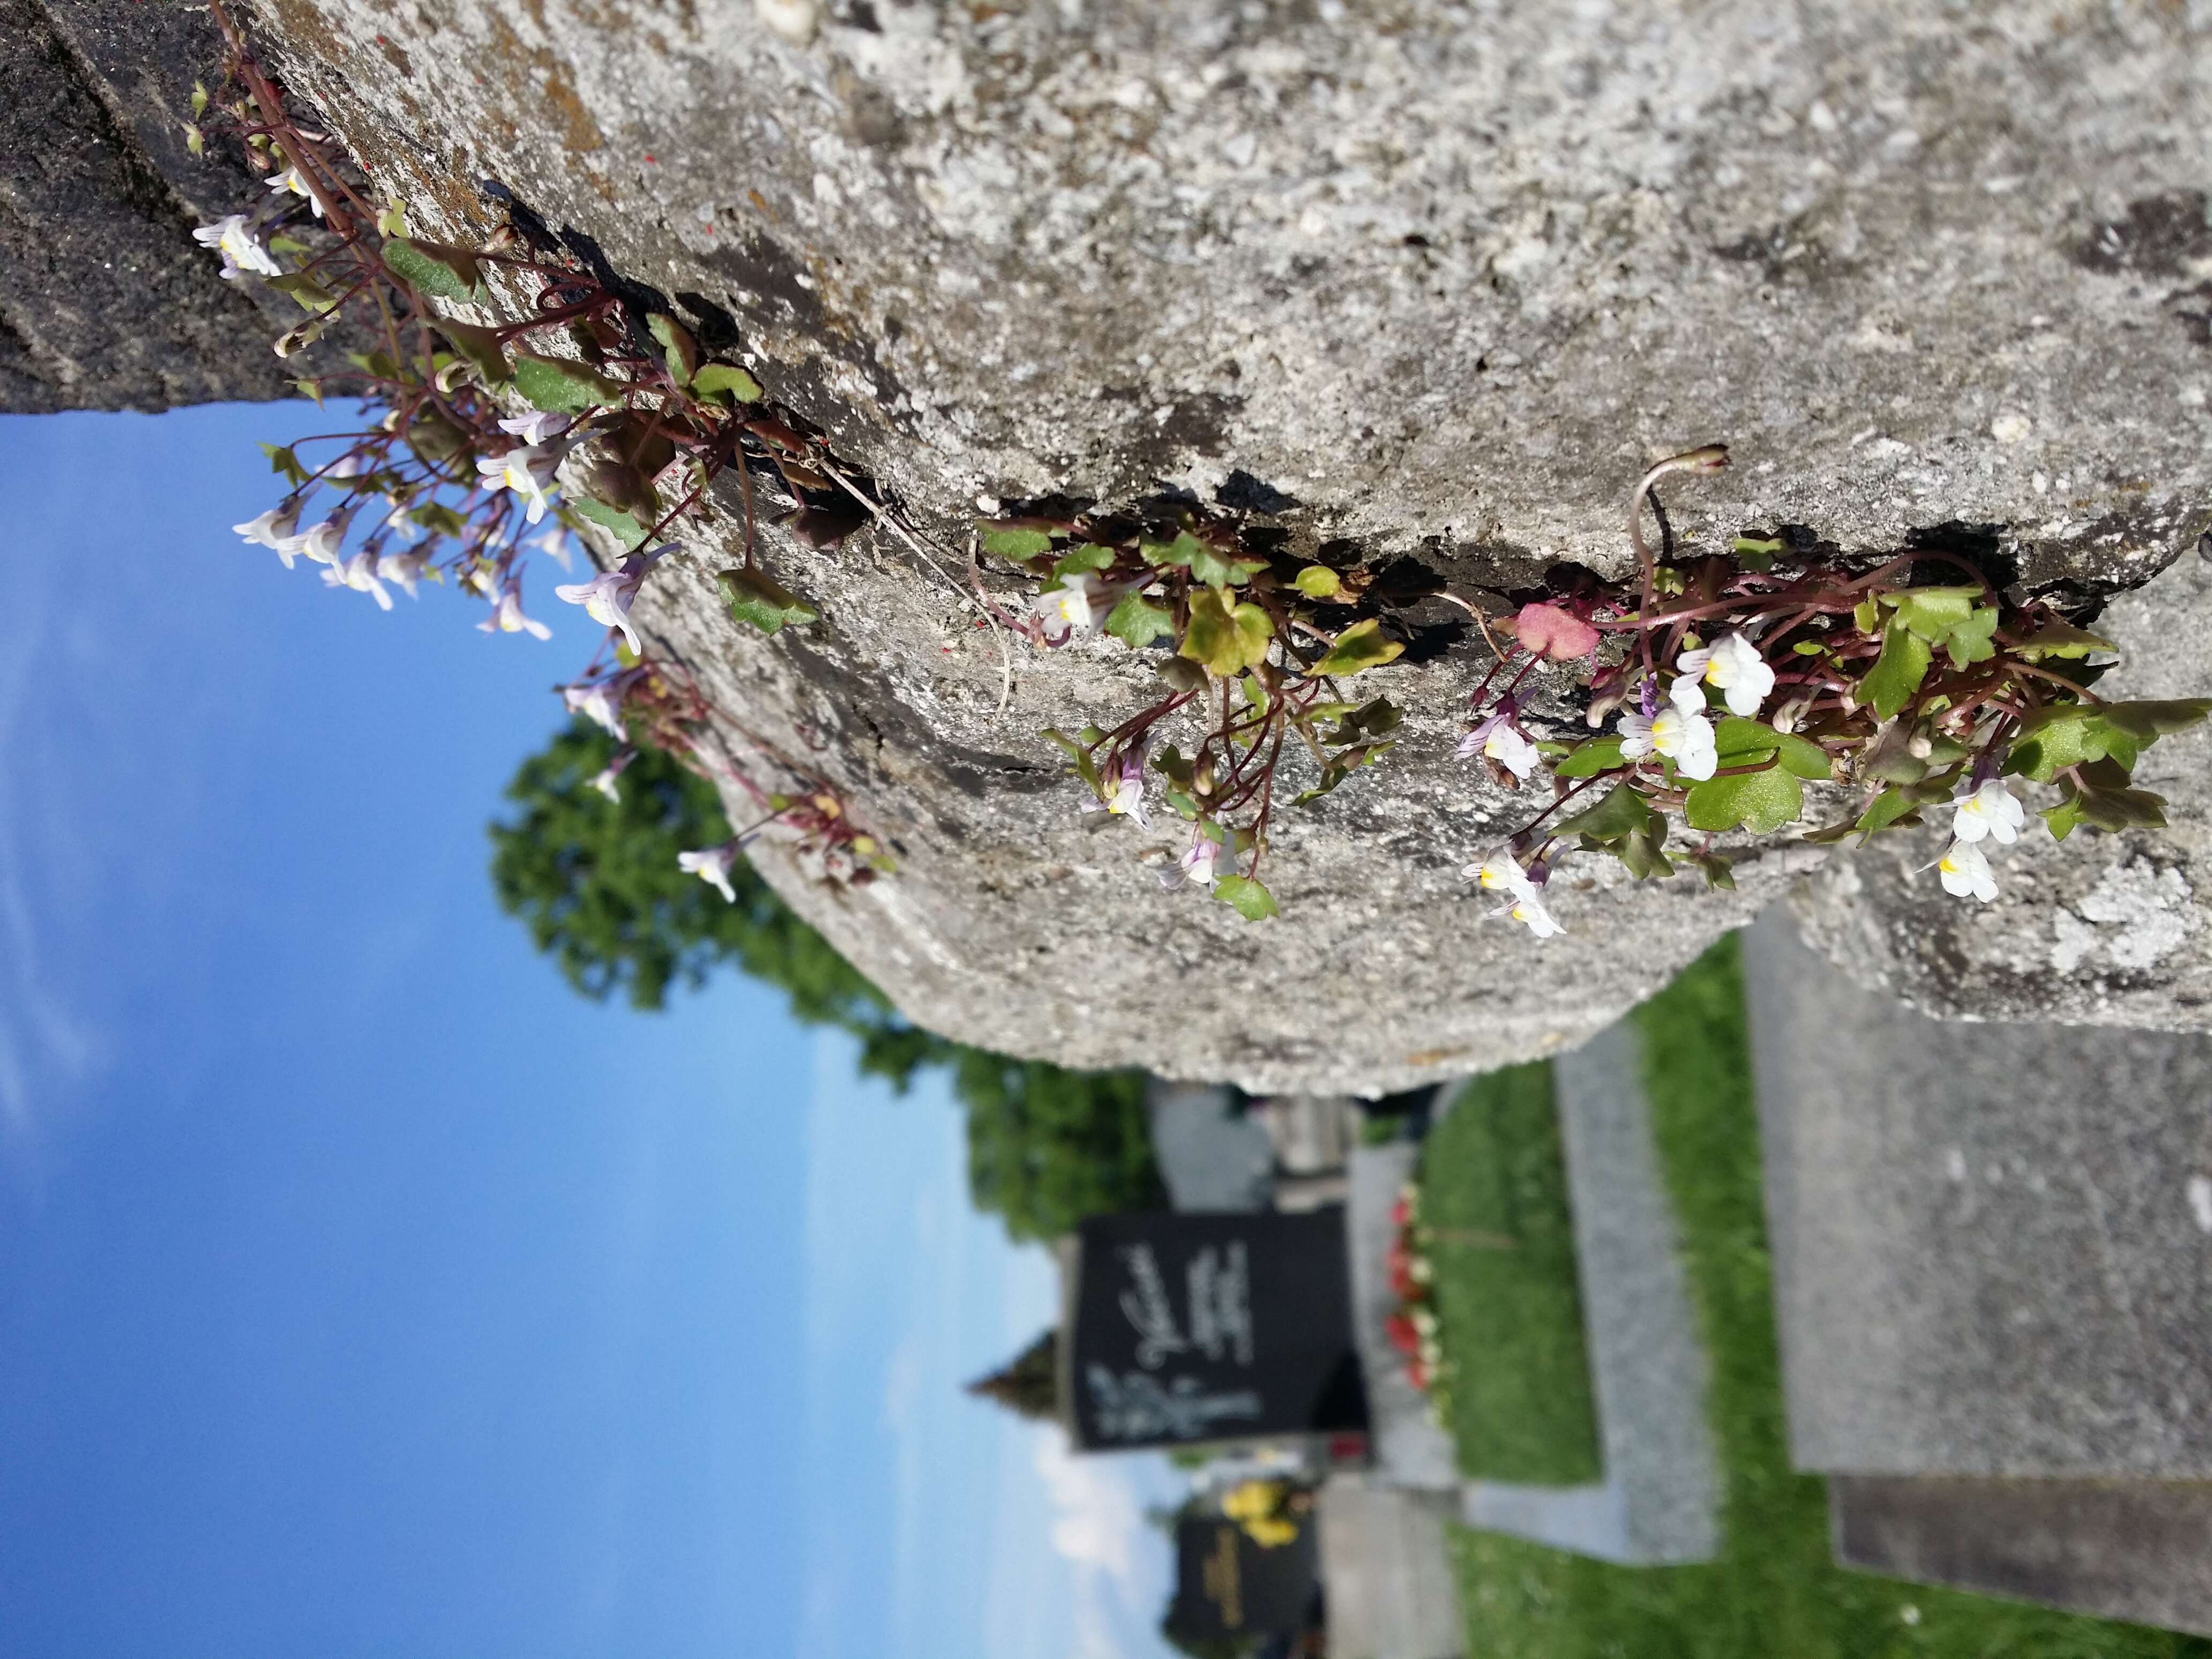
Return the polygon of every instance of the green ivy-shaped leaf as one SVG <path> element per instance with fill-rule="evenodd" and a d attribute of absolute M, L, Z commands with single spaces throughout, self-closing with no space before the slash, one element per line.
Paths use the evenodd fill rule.
<path fill-rule="evenodd" d="M 1340 634 L 1328 652 L 1306 672 L 1311 677 L 1352 675 L 1395 660 L 1405 650 L 1402 642 L 1382 636 L 1380 620 L 1371 618 L 1357 622 Z"/>
<path fill-rule="evenodd" d="M 1054 728 L 1047 728 L 1039 734 L 1059 745 L 1068 754 L 1079 775 L 1095 793 L 1102 792 L 1101 777 L 1091 752 L 1091 744 L 1104 733 L 1087 726 L 1077 737 L 1072 738 Z"/>
<path fill-rule="evenodd" d="M 714 398 L 726 404 L 745 404 L 761 401 L 764 395 L 763 388 L 753 374 L 740 366 L 720 363 L 709 363 L 697 368 L 690 378 L 690 390 L 697 396 Z"/>
<path fill-rule="evenodd" d="M 2057 805 L 2042 810 L 2039 814 L 2055 840 L 2063 841 L 2081 820 L 2081 803 L 2078 795 L 2069 795 Z"/>
<path fill-rule="evenodd" d="M 1255 879 L 1241 875 L 1231 875 L 1219 878 L 1213 890 L 1213 896 L 1230 904 L 1249 921 L 1257 921 L 1279 915 L 1275 900 L 1267 889 Z"/>
<path fill-rule="evenodd" d="M 489 298 L 477 258 L 464 250 L 404 237 L 389 237 L 384 242 L 380 255 L 386 268 L 404 283 L 428 296 L 459 302 L 477 302 Z"/>
<path fill-rule="evenodd" d="M 1984 592 L 1980 586 L 1959 586 L 1921 587 L 1881 594 L 1881 604 L 1895 611 L 1895 620 L 1930 646 L 1938 645 L 1953 629 L 1968 620 L 1975 602 Z"/>
<path fill-rule="evenodd" d="M 717 586 L 733 620 L 750 624 L 771 637 L 787 625 L 812 623 L 819 620 L 819 611 L 805 599 L 777 583 L 757 568 L 731 568 L 717 573 Z"/>
<path fill-rule="evenodd" d="M 1052 573 L 1054 577 L 1063 579 L 1071 574 L 1107 569 L 1114 564 L 1118 556 L 1117 549 L 1096 544 L 1085 544 L 1074 548 L 1055 562 Z"/>
<path fill-rule="evenodd" d="M 2117 652 L 2118 646 L 2101 636 L 2058 620 L 2046 623 L 2034 635 L 2014 648 L 2017 655 L 2033 661 L 2049 658 L 2081 658 L 2094 652 Z"/>
<path fill-rule="evenodd" d="M 1046 554 L 1051 550 L 1052 538 L 1047 531 L 1032 526 L 980 519 L 976 523 L 984 552 L 1009 562 L 1020 562 Z"/>
<path fill-rule="evenodd" d="M 2105 703 L 2096 711 L 2105 725 L 2147 745 L 2159 736 L 2183 730 L 2203 721 L 2212 711 L 2212 698 L 2164 700 Z"/>
<path fill-rule="evenodd" d="M 679 322 L 665 313 L 654 313 L 647 317 L 647 328 L 662 349 L 670 374 L 678 386 L 690 386 L 699 366 L 700 354 L 695 337 Z"/>
<path fill-rule="evenodd" d="M 1319 565 L 1308 565 L 1299 569 L 1292 581 L 1297 592 L 1314 600 L 1323 601 L 1336 598 L 1342 591 L 1343 584 L 1338 573 L 1328 567 Z"/>
<path fill-rule="evenodd" d="M 1860 701 L 1871 705 L 1882 720 L 1893 718 L 1909 702 L 1924 680 L 1934 657 L 1930 643 L 1899 619 L 1893 619 L 1885 629 L 1883 647 L 1875 664 L 1860 681 L 1856 694 Z"/>
<path fill-rule="evenodd" d="M 496 386 L 506 384 L 514 374 L 502 343 L 494 330 L 441 318 L 434 325 L 438 333 L 450 343 L 457 352 L 472 364 L 488 384 Z"/>
<path fill-rule="evenodd" d="M 1642 793 L 1629 782 L 1618 783 L 1600 802 L 1558 823 L 1553 832 L 1561 836 L 1577 834 L 1601 842 L 1624 837 L 1643 828 L 1653 810 Z"/>
<path fill-rule="evenodd" d="M 1169 610 L 1146 599 L 1141 593 L 1133 592 L 1125 595 L 1112 609 L 1104 625 L 1106 632 L 1121 640 L 1130 649 L 1141 649 L 1152 644 L 1156 639 L 1172 633 L 1172 614 Z"/>
<path fill-rule="evenodd" d="M 1921 803 L 1905 789 L 1887 788 L 1878 793 L 1856 822 L 1846 827 L 1848 832 L 1863 832 L 1862 846 L 1869 843 L 1874 836 L 1913 815 Z"/>
<path fill-rule="evenodd" d="M 580 362 L 544 356 L 535 353 L 518 352 L 512 374 L 516 390 L 531 405 L 546 411 L 578 412 L 620 402 L 623 388 Z"/>
<path fill-rule="evenodd" d="M 1684 806 L 1685 817 L 1691 828 L 1714 833 L 1743 827 L 1760 835 L 1771 832 L 1802 816 L 1803 805 L 1802 785 L 1799 778 L 1778 765 L 1758 771 L 1717 777 L 1695 784 L 1689 791 Z"/>
<path fill-rule="evenodd" d="M 583 518 L 612 531 L 623 538 L 626 551 L 634 550 L 644 541 L 647 526 L 631 514 L 586 495 L 578 495 L 571 496 L 569 504 L 574 512 Z"/>
<path fill-rule="evenodd" d="M 1273 636 L 1273 627 L 1266 612 L 1259 605 L 1238 602 L 1226 589 L 1209 587 L 1199 590 L 1189 600 L 1188 620 L 1177 654 L 1199 663 L 1222 678 L 1232 678 L 1264 659 Z"/>
<path fill-rule="evenodd" d="M 1999 614 L 1994 607 L 1984 606 L 1973 610 L 1966 619 L 1948 630 L 1941 642 L 1955 668 L 1963 668 L 1972 663 L 1990 660 L 1996 651 L 1992 639 Z"/>
<path fill-rule="evenodd" d="M 1616 769 L 1626 763 L 1621 753 L 1621 739 L 1617 736 L 1601 736 L 1580 744 L 1553 768 L 1556 777 L 1571 781 L 1591 776 Z"/>

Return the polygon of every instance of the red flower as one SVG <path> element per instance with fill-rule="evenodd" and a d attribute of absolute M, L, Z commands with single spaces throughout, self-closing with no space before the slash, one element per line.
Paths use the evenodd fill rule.
<path fill-rule="evenodd" d="M 1411 1201 L 1407 1195 L 1401 1194 L 1395 1202 L 1391 1212 L 1394 1227 L 1401 1231 L 1407 1227 L 1411 1218 Z"/>
<path fill-rule="evenodd" d="M 1419 1333 L 1409 1316 L 1401 1312 L 1389 1316 L 1385 1322 L 1386 1334 L 1392 1346 L 1403 1353 L 1411 1356 L 1418 1353 L 1420 1346 Z"/>
<path fill-rule="evenodd" d="M 1407 1375 L 1409 1380 L 1417 1389 L 1426 1392 L 1429 1387 L 1430 1378 L 1425 1367 L 1419 1360 L 1416 1359 L 1409 1362 L 1407 1367 Z"/>

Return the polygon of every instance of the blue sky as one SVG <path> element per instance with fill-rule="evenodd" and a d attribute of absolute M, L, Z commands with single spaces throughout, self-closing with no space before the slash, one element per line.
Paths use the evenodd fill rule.
<path fill-rule="evenodd" d="M 958 1113 L 933 1081 L 902 1100 L 855 1081 L 844 1040 L 794 1028 L 776 994 L 732 974 L 657 1017 L 587 1004 L 568 992 L 489 897 L 483 828 L 514 767 L 556 723 L 550 687 L 589 655 L 591 626 L 539 592 L 552 643 L 477 634 L 471 606 L 437 589 L 387 615 L 228 533 L 276 495 L 253 441 L 312 430 L 313 410 L 224 407 L 144 416 L 0 416 L 0 483 L 14 511 L 0 682 L 0 1621 L 9 1650 L 41 1656 L 746 1655 L 1036 1656 L 1151 1655 L 1168 1563 L 1140 1512 L 1175 1490 L 1158 1461 L 1080 1460 L 958 1390 L 1051 1318 L 1049 1267 L 966 1208 Z"/>

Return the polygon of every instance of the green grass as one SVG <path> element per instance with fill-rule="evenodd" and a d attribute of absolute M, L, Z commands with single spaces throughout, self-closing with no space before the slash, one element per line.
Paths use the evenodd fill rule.
<path fill-rule="evenodd" d="M 1462 1472 L 1474 1477 L 1530 1484 L 1571 1485 L 1601 1478 L 1601 1459 L 1577 1281 L 1571 1218 L 1548 1064 L 1517 1066 L 1474 1079 L 1426 1141 L 1422 1163 L 1422 1219 L 1433 1231 L 1437 1306 L 1451 1374 L 1448 1413 Z"/>
<path fill-rule="evenodd" d="M 1459 1529 L 1453 1539 L 1470 1654 L 1492 1659 L 2212 1659 L 2212 1642 L 1841 1571 L 1830 1557 L 1824 1481 L 1789 1468 L 1738 955 L 1733 939 L 1716 947 L 1638 1015 L 1662 1169 L 1684 1236 L 1689 1273 L 1713 1364 L 1712 1421 L 1725 1468 L 1723 1542 L 1717 1562 L 1687 1568 L 1621 1569 L 1491 1534 Z"/>

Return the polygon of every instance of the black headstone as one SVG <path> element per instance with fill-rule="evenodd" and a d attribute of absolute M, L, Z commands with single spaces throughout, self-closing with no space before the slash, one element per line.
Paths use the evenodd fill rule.
<path fill-rule="evenodd" d="M 1263 1547 L 1234 1522 L 1218 1516 L 1185 1517 L 1176 1529 L 1177 1584 L 1164 1624 L 1169 1632 L 1184 1642 L 1194 1643 L 1304 1632 L 1315 1619 L 1320 1583 L 1316 1530 L 1310 1520 L 1300 1525 L 1296 1539 Z"/>
<path fill-rule="evenodd" d="M 1352 1331 L 1346 1237 L 1340 1208 L 1298 1213 L 1204 1214 L 1159 1212 L 1098 1217 L 1083 1224 L 1068 1352 L 1068 1382 L 1076 1443 L 1094 1450 L 1365 1428 L 1367 1410 Z"/>

